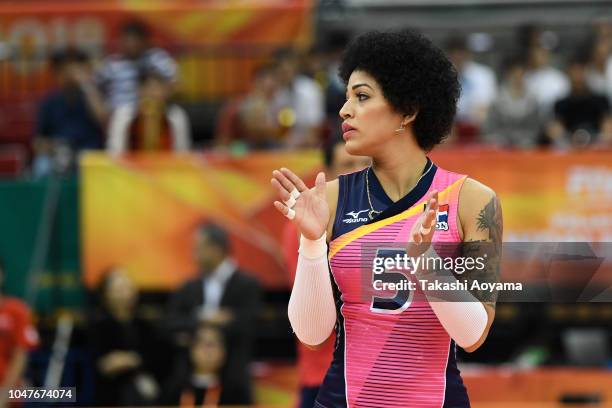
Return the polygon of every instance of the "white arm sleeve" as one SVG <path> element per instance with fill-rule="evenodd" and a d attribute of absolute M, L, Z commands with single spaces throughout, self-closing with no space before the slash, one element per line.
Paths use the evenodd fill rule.
<path fill-rule="evenodd" d="M 434 301 L 429 303 L 442 325 L 450 336 L 457 344 L 463 348 L 467 348 L 475 344 L 483 334 L 487 325 L 488 317 L 485 309 L 482 303 L 474 299 L 474 301 L 462 302 Z"/>
<path fill-rule="evenodd" d="M 424 290 L 426 296 L 432 309 L 440 322 L 450 336 L 457 344 L 463 348 L 467 348 L 475 344 L 481 337 L 486 329 L 488 321 L 488 316 L 484 305 L 467 290 L 460 290 L 440 292 Z M 440 273 L 434 273 L 427 278 L 430 282 L 433 278 L 439 282 L 451 283 L 458 281 L 454 276 Z M 432 248 L 426 252 L 425 257 L 436 257 L 438 256 Z"/>
<path fill-rule="evenodd" d="M 326 233 L 320 239 L 310 240 L 301 237 L 299 254 L 295 279 L 288 307 L 288 314 L 291 325 L 296 335 L 301 342 L 312 346 L 321 344 L 329 337 L 335 325 L 336 319 L 336 310 L 329 273 L 327 258 Z"/>

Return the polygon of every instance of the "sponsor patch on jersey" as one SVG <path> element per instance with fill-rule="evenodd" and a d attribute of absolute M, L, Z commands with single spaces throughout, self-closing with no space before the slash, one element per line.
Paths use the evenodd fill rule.
<path fill-rule="evenodd" d="M 449 204 L 441 204 L 438 208 L 436 216 L 436 230 L 440 230 L 447 231 L 449 230 L 448 219 L 449 208 Z M 424 212 L 427 207 L 424 203 Z"/>
<path fill-rule="evenodd" d="M 448 219 L 449 209 L 449 205 L 447 204 L 441 204 L 438 208 L 437 213 L 437 217 L 436 230 L 440 230 L 447 231 L 449 230 Z"/>

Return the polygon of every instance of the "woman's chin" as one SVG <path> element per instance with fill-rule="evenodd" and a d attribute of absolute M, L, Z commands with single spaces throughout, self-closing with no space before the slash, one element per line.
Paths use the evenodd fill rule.
<path fill-rule="evenodd" d="M 348 153 L 352 155 L 359 156 L 368 156 L 367 152 L 365 152 L 363 147 L 362 144 L 357 141 L 353 140 L 348 140 L 345 144 L 345 148 L 347 152 Z"/>

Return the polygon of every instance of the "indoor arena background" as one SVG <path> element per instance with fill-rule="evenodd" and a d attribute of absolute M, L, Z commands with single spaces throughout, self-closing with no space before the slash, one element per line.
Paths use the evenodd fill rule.
<path fill-rule="evenodd" d="M 249 367 L 256 407 L 296 407 L 299 384 L 296 343 L 286 315 L 291 283 L 287 255 L 286 220 L 271 206 L 276 194 L 270 184 L 271 170 L 286 166 L 312 184 L 317 171 L 327 168 L 323 151 L 336 143 L 341 128 L 337 112 L 345 97 L 334 72 L 342 49 L 352 37 L 370 29 L 415 29 L 430 37 L 464 70 L 462 99 L 452 135 L 429 155 L 439 166 L 472 176 L 493 188 L 499 195 L 504 211 L 504 242 L 569 246 L 570 270 L 556 276 L 555 262 L 548 260 L 545 284 L 554 287 L 558 278 L 592 291 L 590 297 L 547 296 L 500 302 L 487 342 L 474 353 L 459 352 L 460 368 L 474 407 L 558 407 L 574 404 L 612 407 L 612 111 L 612 2 L 567 0 L 240 0 L 93 0 L 89 1 L 3 0 L 0 4 L 0 263 L 4 277 L 0 308 L 7 297 L 21 298 L 26 337 L 14 348 L 0 316 L 1 378 L 6 376 L 17 348 L 26 349 L 20 385 L 45 388 L 76 387 L 76 403 L 59 405 L 95 406 L 101 389 L 101 347 L 117 333 L 98 326 L 99 310 L 109 302 L 103 284 L 111 272 L 122 272 L 115 289 L 133 297 L 125 302 L 138 319 L 127 319 L 121 329 L 138 336 L 140 347 L 119 363 L 138 368 L 136 392 L 146 393 L 152 407 L 189 375 L 177 367 L 181 351 L 214 367 L 228 340 L 211 335 L 198 357 L 194 339 L 182 343 L 172 330 L 174 294 L 197 273 L 193 233 L 201 223 L 214 222 L 230 234 L 231 255 L 243 272 L 258 280 L 260 306 L 247 311 L 252 357 Z M 119 98 L 129 93 L 128 80 L 135 81 L 131 103 L 143 114 L 123 129 L 139 141 L 113 145 L 120 119 L 110 93 Z M 143 63 L 155 73 L 131 78 L 123 64 L 129 35 L 138 37 L 152 57 Z M 157 136 L 181 131 L 187 142 L 164 145 Z M 303 89 L 278 102 L 284 86 L 307 82 Z M 520 274 L 525 263 L 504 265 L 505 276 Z M 520 275 L 528 287 L 543 284 L 536 277 Z M 186 404 L 183 393 L 174 405 Z M 95 110 L 100 101 L 109 111 Z M 1 397 L 0 407 L 11 405 Z"/>

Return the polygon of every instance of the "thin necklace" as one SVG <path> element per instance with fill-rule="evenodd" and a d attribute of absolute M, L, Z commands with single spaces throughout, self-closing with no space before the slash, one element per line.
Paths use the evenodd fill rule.
<path fill-rule="evenodd" d="M 369 186 L 369 171 L 371 167 L 370 165 L 366 170 L 366 175 L 365 173 L 366 181 L 366 186 L 367 196 L 370 208 L 368 215 L 371 220 L 382 212 L 374 209 L 371 199 L 370 191 Z M 415 188 L 417 184 L 418 185 L 422 178 L 427 175 L 433 166 L 433 162 L 428 162 L 429 165 L 420 177 L 415 184 Z"/>

